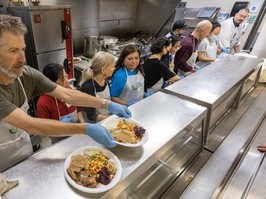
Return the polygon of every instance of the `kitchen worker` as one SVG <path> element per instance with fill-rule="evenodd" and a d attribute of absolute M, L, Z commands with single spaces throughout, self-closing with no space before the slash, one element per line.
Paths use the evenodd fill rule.
<path fill-rule="evenodd" d="M 111 91 L 111 97 L 112 101 L 119 103 L 123 105 L 130 106 L 143 99 L 147 95 L 144 91 L 144 80 L 143 71 L 140 60 L 140 52 L 138 48 L 134 45 L 127 45 L 122 51 L 116 63 L 116 69 L 114 74 L 112 78 Z"/>
<path fill-rule="evenodd" d="M 186 28 L 188 27 L 185 21 L 183 20 L 178 20 L 176 21 L 175 21 L 172 27 L 172 28 L 171 32 L 167 33 L 165 37 L 169 38 L 170 36 L 175 35 L 173 36 L 178 36 L 182 38 L 184 33 L 185 33 Z"/>
<path fill-rule="evenodd" d="M 2 14 L 0 16 L 0 138 L 0 172 L 10 167 L 26 158 L 32 154 L 32 147 L 29 135 L 36 134 L 46 136 L 64 136 L 78 134 L 86 134 L 96 141 L 108 147 L 112 147 L 116 146 L 112 136 L 108 133 L 106 129 L 100 125 L 96 124 L 78 123 L 65 123 L 49 119 L 35 118 L 28 115 L 27 111 L 29 107 L 28 101 L 34 97 L 44 93 L 48 93 L 52 96 L 62 100 L 69 104 L 100 108 L 100 107 L 108 109 L 111 113 L 130 118 L 131 114 L 127 108 L 116 103 L 94 97 L 72 89 L 68 89 L 57 84 L 51 81 L 40 72 L 26 65 L 25 52 L 26 47 L 24 37 L 27 31 L 25 24 L 22 23 L 20 18 Z"/>
<path fill-rule="evenodd" d="M 162 88 L 168 85 L 168 83 L 173 83 L 179 80 L 180 79 L 175 73 L 171 71 L 169 67 L 161 60 L 162 56 L 167 54 L 171 48 L 172 46 L 172 40 L 171 38 L 161 37 L 163 38 L 159 38 L 151 45 L 151 49 L 150 49 L 152 54 L 149 58 L 145 60 L 143 68 L 144 68 L 145 78 L 145 89 L 146 91 L 154 93 L 158 91 Z"/>
<path fill-rule="evenodd" d="M 239 53 L 240 51 L 240 40 L 242 36 L 245 32 L 247 27 L 247 23 L 242 23 L 245 21 L 249 14 L 249 10 L 248 8 L 244 8 L 240 10 L 239 11 L 239 12 L 235 14 L 235 16 L 225 20 L 226 21 L 221 22 L 221 31 L 219 35 L 219 43 L 220 47 L 224 52 L 229 53 Z"/>
<path fill-rule="evenodd" d="M 217 57 L 217 55 L 221 53 L 221 49 L 218 46 L 218 44 L 216 38 L 219 34 L 220 33 L 221 25 L 220 23 L 216 21 L 212 21 L 212 29 L 210 33 L 201 41 L 200 42 L 197 48 L 198 54 L 198 61 L 196 62 L 196 66 L 204 67 L 215 61 Z"/>
<path fill-rule="evenodd" d="M 82 76 L 80 82 L 79 81 L 81 91 L 101 99 L 105 99 L 110 100 L 110 85 L 107 79 L 112 76 L 115 68 L 115 59 L 113 55 L 107 52 L 99 51 L 93 57 L 91 63 L 92 63 L 91 67 L 86 69 L 82 72 Z M 86 122 L 91 122 L 95 123 L 105 119 L 110 116 L 110 112 L 105 109 L 99 109 L 88 107 L 80 107 L 83 115 Z"/>
<path fill-rule="evenodd" d="M 174 62 L 174 57 L 176 53 L 181 47 L 181 40 L 179 36 L 175 36 L 173 35 L 170 37 L 172 42 L 171 43 L 171 49 L 169 51 L 166 55 L 162 55 L 161 61 L 162 60 L 172 71 L 174 66 L 173 60 Z"/>
<path fill-rule="evenodd" d="M 73 122 L 83 122 L 84 120 L 82 114 L 78 114 L 77 111 L 77 107 L 66 103 L 63 101 L 52 96 L 48 94 L 45 94 L 40 96 L 37 102 L 37 116 L 40 118 L 52 119 L 70 123 Z M 71 89 L 71 88 L 68 83 L 68 76 L 63 66 L 59 64 L 55 63 L 51 63 L 47 65 L 46 65 L 43 70 L 43 74 L 47 77 L 52 81 L 63 87 Z M 51 137 L 52 144 L 53 144 L 61 140 L 66 137 Z"/>
<path fill-rule="evenodd" d="M 174 60 L 174 72 L 181 76 L 186 76 L 188 75 L 192 72 L 196 72 L 195 64 L 198 54 L 196 50 L 198 45 L 199 41 L 203 40 L 211 31 L 212 30 L 212 26 L 211 22 L 207 20 L 202 20 L 204 21 L 199 22 L 196 26 L 192 33 L 191 33 L 187 36 L 181 40 L 181 47 L 176 53 Z"/>
<path fill-rule="evenodd" d="M 261 144 L 257 146 L 257 149 L 262 152 L 266 152 L 266 144 Z"/>

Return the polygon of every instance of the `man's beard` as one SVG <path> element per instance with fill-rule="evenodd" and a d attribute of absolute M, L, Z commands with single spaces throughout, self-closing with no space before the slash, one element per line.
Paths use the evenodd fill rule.
<path fill-rule="evenodd" d="M 21 77 L 22 76 L 22 72 L 19 74 L 17 74 L 13 72 L 9 69 L 4 67 L 3 66 L 2 62 L 0 60 L 0 71 L 10 78 L 14 78 Z M 16 64 L 17 67 L 17 65 L 22 67 L 25 65 L 23 64 Z"/>

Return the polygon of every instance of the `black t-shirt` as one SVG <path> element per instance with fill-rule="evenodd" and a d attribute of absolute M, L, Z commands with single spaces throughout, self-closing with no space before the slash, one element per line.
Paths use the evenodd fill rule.
<path fill-rule="evenodd" d="M 93 85 L 92 79 L 90 79 L 82 84 L 80 90 L 81 91 L 90 95 L 95 96 L 96 96 L 95 93 L 97 92 L 101 92 L 108 86 L 110 87 L 109 83 L 106 81 L 104 86 L 100 86 L 95 80 Z M 90 120 L 87 122 L 94 122 L 95 124 L 98 115 L 96 114 L 96 110 L 95 108 L 87 107 L 79 107 L 79 111 L 81 108 L 83 112 L 84 113 L 88 116 L 86 117 Z M 95 85 L 95 89 L 94 87 Z"/>
<path fill-rule="evenodd" d="M 151 88 L 153 86 L 162 78 L 165 80 L 167 80 L 175 76 L 175 72 L 174 74 L 165 63 L 160 60 L 156 58 L 150 58 L 152 59 L 148 59 L 144 62 L 144 66 L 145 82 L 145 91 L 147 88 Z"/>

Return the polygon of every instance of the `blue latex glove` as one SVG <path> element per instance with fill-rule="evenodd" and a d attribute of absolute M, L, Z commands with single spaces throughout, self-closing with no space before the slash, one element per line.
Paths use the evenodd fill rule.
<path fill-rule="evenodd" d="M 225 54 L 229 54 L 230 53 L 230 49 L 228 48 L 222 48 L 222 52 L 227 53 Z"/>
<path fill-rule="evenodd" d="M 129 101 L 127 106 L 130 106 L 138 102 L 137 100 L 131 100 L 133 101 Z"/>
<path fill-rule="evenodd" d="M 163 88 L 164 88 L 169 85 L 169 81 L 164 81 L 162 87 Z"/>
<path fill-rule="evenodd" d="M 199 66 L 197 66 L 193 67 L 197 70 L 201 70 L 203 68 Z"/>
<path fill-rule="evenodd" d="M 73 118 L 69 115 L 67 115 L 60 119 L 61 122 L 68 123 L 74 123 L 74 118 Z"/>
<path fill-rule="evenodd" d="M 126 106 L 118 104 L 119 103 L 111 102 L 109 105 L 108 110 L 109 112 L 118 116 L 128 118 L 132 116 L 132 115 L 130 111 Z"/>
<path fill-rule="evenodd" d="M 99 143 L 102 144 L 107 147 L 111 148 L 117 146 L 117 144 L 118 143 L 114 142 L 114 138 L 109 134 L 106 128 L 98 124 L 88 124 L 86 130 L 86 134 L 89 136 L 94 140 Z"/>
<path fill-rule="evenodd" d="M 143 96 L 144 98 L 148 97 L 154 93 L 147 91 L 146 93 L 145 91 Z"/>

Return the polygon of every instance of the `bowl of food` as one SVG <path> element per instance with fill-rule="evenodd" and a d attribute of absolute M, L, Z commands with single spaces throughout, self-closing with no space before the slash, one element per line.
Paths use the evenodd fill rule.
<path fill-rule="evenodd" d="M 34 6 L 38 6 L 40 4 L 40 0 L 31 0 L 31 2 Z"/>
<path fill-rule="evenodd" d="M 76 64 L 81 62 L 81 58 L 79 57 L 74 57 L 73 59 L 73 63 Z"/>
<path fill-rule="evenodd" d="M 106 149 L 100 147 L 92 146 L 79 148 L 68 156 L 65 162 L 64 169 L 64 173 L 65 177 L 69 184 L 80 191 L 87 193 L 101 193 L 109 190 L 115 186 L 120 180 L 122 175 L 122 167 L 120 162 L 116 155 L 115 155 L 110 151 Z"/>
<path fill-rule="evenodd" d="M 130 147 L 136 147 L 141 146 L 147 142 L 148 138 L 148 134 L 146 130 L 140 123 L 135 120 L 126 118 L 113 118 L 108 120 L 102 124 L 114 138 L 116 143 L 123 146 Z"/>

